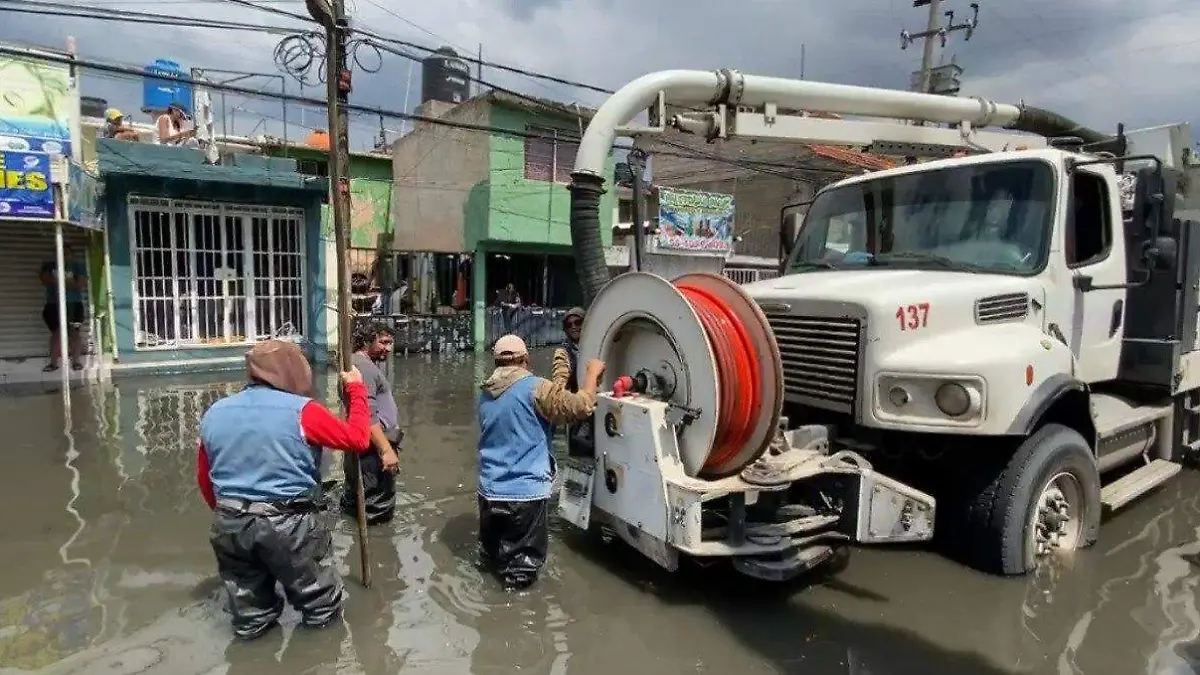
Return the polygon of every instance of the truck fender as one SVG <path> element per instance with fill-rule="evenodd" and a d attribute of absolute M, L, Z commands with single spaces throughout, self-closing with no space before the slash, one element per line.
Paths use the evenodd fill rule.
<path fill-rule="evenodd" d="M 1057 373 L 1049 377 L 1034 388 L 1025 404 L 1014 418 L 1008 430 L 1009 435 L 1027 436 L 1032 434 L 1042 420 L 1055 404 L 1070 396 L 1082 396 L 1086 413 L 1080 423 L 1085 424 L 1087 428 L 1079 429 L 1077 424 L 1068 425 L 1078 430 L 1090 443 L 1094 442 L 1095 433 L 1091 418 L 1089 401 L 1090 391 L 1087 384 L 1066 374 Z"/>

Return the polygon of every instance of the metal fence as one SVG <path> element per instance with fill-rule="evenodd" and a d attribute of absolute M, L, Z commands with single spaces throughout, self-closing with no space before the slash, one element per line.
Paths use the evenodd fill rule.
<path fill-rule="evenodd" d="M 514 310 L 506 310 L 499 308 L 487 308 L 485 320 L 485 343 L 489 347 L 500 337 L 509 333 L 516 334 L 524 340 L 528 348 L 551 346 L 561 344 L 565 338 L 562 326 L 562 321 L 569 308 L 552 308 L 522 307 Z"/>
<path fill-rule="evenodd" d="M 461 311 L 447 314 L 418 315 L 414 314 L 376 315 L 360 315 L 356 317 L 356 325 L 378 320 L 388 325 L 395 331 L 395 353 L 448 353 L 473 349 L 473 324 L 471 312 Z M 561 324 L 568 308 L 535 308 L 524 307 L 514 310 L 504 310 L 500 308 L 487 308 L 484 319 L 484 343 L 489 348 L 501 336 L 510 333 L 520 336 L 530 348 L 558 345 L 565 339 Z"/>

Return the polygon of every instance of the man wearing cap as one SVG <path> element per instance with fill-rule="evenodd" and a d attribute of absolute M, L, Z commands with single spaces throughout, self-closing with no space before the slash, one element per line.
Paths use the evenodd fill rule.
<path fill-rule="evenodd" d="M 572 392 L 578 391 L 580 375 L 579 352 L 579 343 L 585 312 L 582 307 L 573 307 L 563 317 L 563 327 L 565 338 L 561 346 L 555 350 L 552 363 L 552 381 Z M 586 428 L 589 418 L 581 422 L 567 426 L 568 451 L 571 456 L 590 456 L 593 452 L 583 439 L 590 430 Z"/>
<path fill-rule="evenodd" d="M 259 638 L 278 622 L 285 601 L 275 593 L 276 581 L 282 585 L 287 601 L 301 613 L 303 625 L 311 627 L 325 626 L 339 617 L 345 596 L 343 584 L 331 556 L 331 529 L 317 516 L 322 509 L 320 455 L 322 447 L 360 453 L 370 448 L 370 410 L 362 377 L 356 367 L 341 374 L 349 404 L 348 420 L 342 421 L 312 398 L 312 373 L 304 354 L 294 342 L 270 339 L 257 344 L 245 355 L 249 383 L 242 391 L 214 403 L 201 417 L 196 479 L 205 502 L 215 511 L 210 540 L 227 596 L 235 635 L 242 639 Z"/>
<path fill-rule="evenodd" d="M 551 449 L 552 424 L 573 424 L 594 414 L 596 389 L 605 364 L 598 360 L 589 360 L 576 392 L 530 373 L 528 352 L 523 339 L 511 334 L 501 337 L 493 347 L 495 370 L 482 384 L 478 405 L 480 436 L 478 448 L 478 471 L 479 539 L 484 555 L 509 588 L 526 588 L 535 582 L 547 556 L 549 505 L 556 469 Z"/>
<path fill-rule="evenodd" d="M 139 137 L 136 131 L 124 126 L 124 116 L 122 112 L 115 108 L 108 108 L 105 113 L 105 125 L 102 131 L 103 138 L 131 141 L 138 141 Z"/>

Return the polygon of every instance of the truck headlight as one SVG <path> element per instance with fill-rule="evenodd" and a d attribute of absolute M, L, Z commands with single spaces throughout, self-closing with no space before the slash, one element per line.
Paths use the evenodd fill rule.
<path fill-rule="evenodd" d="M 961 417 L 970 411 L 972 402 L 970 392 L 962 384 L 955 382 L 945 382 L 938 387 L 935 393 L 934 399 L 937 406 L 942 412 L 951 417 Z"/>
<path fill-rule="evenodd" d="M 980 425 L 983 421 L 986 398 L 986 383 L 982 377 L 975 375 L 887 372 L 882 372 L 876 377 L 874 407 L 879 420 L 901 423 L 959 427 Z"/>

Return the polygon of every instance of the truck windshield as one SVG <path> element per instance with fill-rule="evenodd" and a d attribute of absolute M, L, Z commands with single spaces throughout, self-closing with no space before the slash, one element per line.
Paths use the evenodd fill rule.
<path fill-rule="evenodd" d="M 812 203 L 792 249 L 787 273 L 862 267 L 927 267 L 975 272 L 1030 274 L 1042 268 L 1047 252 L 1053 210 L 1054 184 L 1052 167 L 1042 161 L 1022 160 L 999 163 L 963 165 L 865 181 L 822 192 Z"/>

